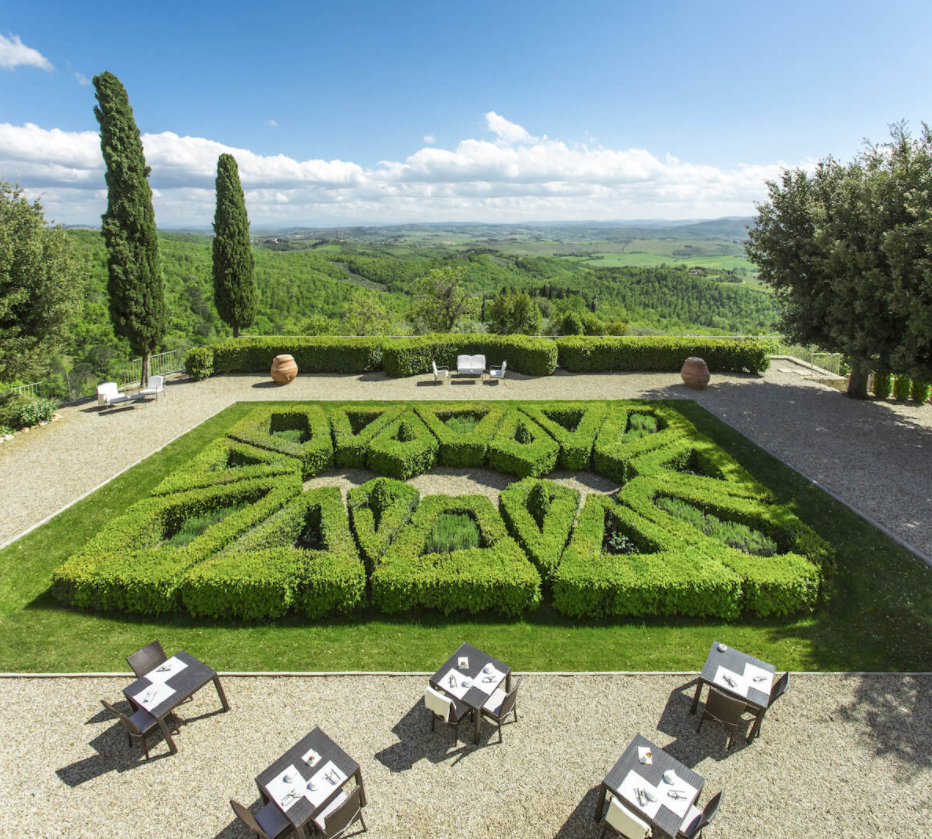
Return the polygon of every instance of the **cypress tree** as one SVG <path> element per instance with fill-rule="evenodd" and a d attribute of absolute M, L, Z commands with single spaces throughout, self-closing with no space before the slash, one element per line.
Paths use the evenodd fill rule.
<path fill-rule="evenodd" d="M 125 88 L 115 75 L 105 72 L 93 78 L 98 104 L 93 110 L 100 126 L 102 152 L 106 167 L 108 206 L 102 218 L 102 229 L 108 253 L 108 286 L 110 314 L 115 333 L 127 339 L 132 350 L 142 356 L 142 381 L 148 381 L 150 355 L 167 332 L 168 321 L 151 190 L 148 179 L 151 169 L 146 165 L 140 136 Z"/>
<path fill-rule="evenodd" d="M 216 307 L 222 320 L 232 327 L 234 337 L 239 337 L 239 330 L 252 324 L 256 313 L 256 293 L 254 277 L 254 258 L 250 242 L 248 218 L 236 160 L 232 155 L 224 153 L 218 158 L 216 184 L 216 209 L 214 222 L 213 263 L 214 294 Z"/>

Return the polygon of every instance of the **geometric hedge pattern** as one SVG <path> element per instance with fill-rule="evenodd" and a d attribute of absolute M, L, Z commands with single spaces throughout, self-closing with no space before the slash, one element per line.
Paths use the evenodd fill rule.
<path fill-rule="evenodd" d="M 517 403 L 415 403 L 411 406 L 311 403 L 295 407 L 260 406 L 157 486 L 151 495 L 114 520 L 55 571 L 53 592 L 59 599 L 80 609 L 158 614 L 181 610 L 216 619 L 270 620 L 292 611 L 313 618 L 372 605 L 390 614 L 427 608 L 447 613 L 493 611 L 512 617 L 537 607 L 545 593 L 559 612 L 575 617 L 678 615 L 731 619 L 743 614 L 764 617 L 811 611 L 825 595 L 832 568 L 832 549 L 726 453 L 666 404 L 646 401 L 566 402 Z M 487 467 L 521 478 L 501 492 L 498 509 L 485 496 L 424 496 L 402 481 L 437 465 Z M 335 464 L 368 468 L 380 475 L 342 498 L 336 488 L 302 491 L 302 481 Z M 431 549 L 430 532 L 438 518 L 453 515 L 473 520 L 479 546 L 439 553 Z M 594 472 L 620 485 L 614 496 L 589 494 L 580 508 L 579 493 L 545 479 L 556 467 Z"/>

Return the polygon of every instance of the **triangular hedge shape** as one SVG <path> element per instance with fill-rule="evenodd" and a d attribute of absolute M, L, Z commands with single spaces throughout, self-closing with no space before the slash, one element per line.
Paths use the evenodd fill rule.
<path fill-rule="evenodd" d="M 333 438 L 335 464 L 343 466 L 361 468 L 365 467 L 370 442 L 384 427 L 401 413 L 403 408 L 399 406 L 384 407 L 356 406 L 349 408 L 340 408 L 332 411 L 330 416 Z"/>
<path fill-rule="evenodd" d="M 477 467 L 485 464 L 489 441 L 495 433 L 508 409 L 503 404 L 467 403 L 438 403 L 418 404 L 414 408 L 440 443 L 439 460 L 443 465 L 454 467 Z M 477 421 L 467 433 L 455 431 L 447 422 L 454 417 L 475 417 Z"/>
<path fill-rule="evenodd" d="M 320 405 L 309 405 L 298 407 L 281 407 L 272 405 L 257 408 L 245 417 L 230 430 L 229 436 L 236 440 L 261 448 L 301 459 L 303 476 L 306 480 L 333 465 L 333 445 L 330 432 L 330 425 Z"/>
<path fill-rule="evenodd" d="M 522 404 L 521 410 L 533 419 L 557 441 L 560 447 L 559 464 L 563 468 L 573 470 L 590 470 L 592 451 L 596 437 L 607 413 L 608 404 L 604 402 L 568 402 L 549 403 L 542 406 Z"/>
<path fill-rule="evenodd" d="M 391 420 L 370 440 L 366 462 L 369 469 L 379 474 L 404 480 L 427 471 L 435 464 L 440 444 L 423 421 L 414 411 L 409 410 Z"/>
<path fill-rule="evenodd" d="M 395 479 L 379 477 L 349 491 L 347 495 L 347 503 L 354 532 L 364 561 L 369 572 L 374 569 L 389 546 L 401 530 L 410 520 L 420 501 L 420 494 L 415 487 Z"/>
<path fill-rule="evenodd" d="M 556 441 L 539 425 L 527 415 L 515 409 L 506 414 L 498 431 L 489 444 L 488 455 L 488 462 L 491 467 L 501 472 L 515 474 L 521 477 L 539 477 L 548 473 L 554 469 L 558 458 L 560 448 Z"/>

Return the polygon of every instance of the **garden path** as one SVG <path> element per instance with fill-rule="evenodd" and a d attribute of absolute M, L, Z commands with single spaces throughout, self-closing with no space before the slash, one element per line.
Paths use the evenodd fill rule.
<path fill-rule="evenodd" d="M 858 402 L 841 397 L 838 391 L 800 375 L 802 368 L 780 359 L 763 375 L 715 375 L 707 390 L 689 391 L 675 373 L 568 374 L 531 378 L 515 374 L 503 383 L 485 384 L 473 380 L 437 385 L 429 375 L 395 380 L 382 374 L 299 376 L 290 386 L 276 386 L 262 375 L 226 375 L 195 383 L 182 376 L 171 377 L 165 398 L 153 404 L 99 413 L 94 402 L 63 408 L 61 421 L 21 435 L 0 447 L 0 484 L 3 488 L 0 546 L 9 542 L 235 401 L 331 400 L 623 399 L 627 398 L 692 399 L 926 554 L 932 550 L 932 407 L 892 403 Z"/>

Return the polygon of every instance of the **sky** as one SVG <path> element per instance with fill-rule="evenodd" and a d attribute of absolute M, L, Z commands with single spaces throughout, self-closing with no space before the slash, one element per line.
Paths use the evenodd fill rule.
<path fill-rule="evenodd" d="M 470 3 L 402 2 L 161 3 L 85 4 L 35 1 L 0 5 L 0 178 L 19 183 L 57 223 L 99 225 L 106 199 L 92 76 L 106 70 L 118 75 L 128 92 L 144 145 L 159 227 L 211 227 L 217 156 L 228 151 L 238 162 L 253 228 L 457 221 L 502 222 L 708 218 L 751 215 L 783 168 L 808 167 L 830 155 L 849 161 L 867 140 L 883 142 L 891 123 L 906 119 L 915 133 L 932 120 L 931 3 L 925 2 L 695 2 L 474 0 Z"/>

